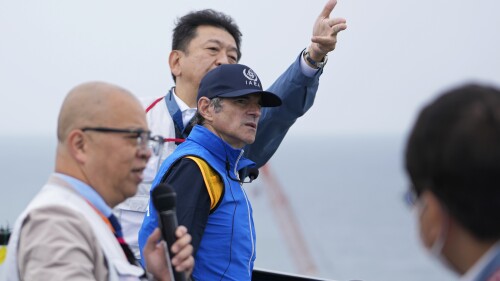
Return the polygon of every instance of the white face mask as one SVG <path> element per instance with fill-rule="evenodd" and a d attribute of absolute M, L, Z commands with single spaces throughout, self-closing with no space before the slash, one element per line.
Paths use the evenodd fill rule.
<path fill-rule="evenodd" d="M 436 240 L 432 243 L 431 247 L 427 249 L 428 254 L 433 258 L 437 260 L 446 268 L 450 270 L 454 271 L 454 267 L 452 265 L 448 260 L 443 254 L 442 252 L 445 244 L 448 233 L 449 227 L 449 223 L 448 218 L 446 218 L 441 229 L 441 231 L 438 236 Z M 423 211 L 418 211 L 418 215 L 420 216 L 421 215 Z M 415 208 L 418 209 L 420 208 Z"/>
<path fill-rule="evenodd" d="M 447 268 L 450 268 L 450 264 L 442 254 L 443 249 L 445 244 L 448 228 L 447 220 L 441 229 L 441 231 L 436 239 L 429 248 L 425 247 L 427 253 L 434 259 L 436 259 Z M 417 199 L 413 202 L 414 204 L 412 210 L 413 215 L 417 220 L 421 220 L 425 210 L 426 206 L 421 200 Z M 422 227 L 420 224 L 420 228 Z"/>
<path fill-rule="evenodd" d="M 453 269 L 450 263 L 442 253 L 446 240 L 448 228 L 448 224 L 446 222 L 443 227 L 441 232 L 438 237 L 431 246 L 428 250 L 429 254 L 434 258 L 436 259 L 447 268 L 449 269 Z"/>

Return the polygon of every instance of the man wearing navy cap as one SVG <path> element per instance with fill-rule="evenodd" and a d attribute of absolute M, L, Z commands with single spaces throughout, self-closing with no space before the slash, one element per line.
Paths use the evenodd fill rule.
<path fill-rule="evenodd" d="M 186 226 L 191 233 L 195 256 L 195 266 L 192 277 L 196 280 L 250 280 L 256 255 L 255 248 L 255 233 L 251 205 L 242 187 L 243 182 L 239 177 L 238 171 L 256 164 L 243 156 L 243 147 L 254 142 L 262 107 L 275 107 L 281 105 L 281 99 L 271 92 L 263 91 L 260 80 L 253 70 L 242 64 L 224 64 L 210 71 L 201 81 L 198 93 L 197 102 L 196 124 L 188 137 L 163 163 L 152 185 L 152 190 L 160 183 L 169 183 L 176 191 L 178 201 L 177 213 L 179 224 Z M 151 203 L 139 234 L 139 242 L 141 251 L 149 235 L 158 225 L 156 211 Z"/>
<path fill-rule="evenodd" d="M 115 208 L 115 212 L 123 226 L 125 239 L 139 259 L 137 234 L 147 209 L 151 184 L 161 164 L 189 134 L 192 127 L 190 125 L 197 108 L 197 94 L 201 80 L 209 71 L 222 64 L 234 64 L 241 60 L 242 54 L 241 43 L 242 35 L 235 21 L 227 14 L 210 9 L 205 9 L 190 12 L 177 19 L 172 36 L 172 49 L 168 58 L 170 68 L 175 85 L 161 97 L 151 97 L 143 100 L 150 130 L 156 135 L 165 136 L 165 143 L 159 156 L 152 156 L 145 170 L 143 181 L 139 186 L 137 194 Z M 312 107 L 319 87 L 319 81 L 327 61 L 327 57 L 336 47 L 338 34 L 347 28 L 346 19 L 330 17 L 338 0 L 325 0 L 324 7 L 312 26 L 312 36 L 306 48 L 298 53 L 292 64 L 270 85 L 269 89 L 280 97 L 285 105 L 277 109 L 264 108 L 260 119 L 259 130 L 253 143 L 245 148 L 245 156 L 254 161 L 257 167 L 262 167 L 276 151 L 291 126 Z M 294 15 L 293 19 L 301 19 L 302 15 Z M 314 5 L 307 5 L 309 10 Z"/>

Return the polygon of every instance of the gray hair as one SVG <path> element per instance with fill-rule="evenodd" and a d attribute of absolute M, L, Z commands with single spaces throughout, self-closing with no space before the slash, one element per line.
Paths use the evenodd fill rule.
<path fill-rule="evenodd" d="M 222 104 L 223 98 L 217 97 L 210 99 L 210 103 L 209 106 L 213 106 L 216 113 L 220 112 L 222 109 Z M 198 112 L 200 111 L 196 111 L 196 113 L 192 121 L 191 122 L 193 126 L 196 125 L 203 125 L 205 122 L 205 118 Z"/>

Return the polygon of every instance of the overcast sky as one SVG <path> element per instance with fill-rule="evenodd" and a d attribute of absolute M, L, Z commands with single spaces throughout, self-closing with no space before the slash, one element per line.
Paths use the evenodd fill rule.
<path fill-rule="evenodd" d="M 313 23 L 326 1 L 255 0 L 251 1 L 217 0 L 165 1 L 84 0 L 66 1 L 53 0 L 33 1 L 0 0 L 0 89 L 1 97 L 0 126 L 2 133 L 11 135 L 54 134 L 58 110 L 65 95 L 74 85 L 91 80 L 102 80 L 118 84 L 130 90 L 138 96 L 161 96 L 173 85 L 167 61 L 171 45 L 171 32 L 176 18 L 194 9 L 212 8 L 225 12 L 234 17 L 243 34 L 241 63 L 251 66 L 261 78 L 265 86 L 269 86 L 309 42 Z M 331 16 L 347 18 L 348 29 L 339 35 L 337 48 L 331 55 L 320 82 L 320 86 L 314 107 L 292 129 L 291 134 L 301 135 L 362 134 L 401 134 L 407 131 L 420 107 L 442 90 L 462 82 L 474 80 L 500 85 L 500 0 L 427 0 L 415 1 L 393 0 L 338 0 L 338 4 Z"/>

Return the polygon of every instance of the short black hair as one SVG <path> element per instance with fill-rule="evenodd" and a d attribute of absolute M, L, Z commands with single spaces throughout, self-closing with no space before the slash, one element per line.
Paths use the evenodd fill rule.
<path fill-rule="evenodd" d="M 241 59 L 242 54 L 240 49 L 241 43 L 241 37 L 242 35 L 237 25 L 231 17 L 221 12 L 210 9 L 205 9 L 203 10 L 193 11 L 177 19 L 173 30 L 172 45 L 172 50 L 180 50 L 184 52 L 187 52 L 187 47 L 191 41 L 196 35 L 197 27 L 205 25 L 220 28 L 225 30 L 234 38 L 237 49 L 237 62 Z M 173 76 L 174 82 L 175 80 L 175 76 Z"/>
<path fill-rule="evenodd" d="M 424 108 L 419 115 L 408 140 L 406 150 L 406 168 L 417 196 L 425 190 L 431 191 L 438 199 L 449 214 L 478 239 L 483 240 L 498 240 L 500 236 L 500 91 L 494 87 L 475 84 L 466 84 L 446 92 Z"/>

